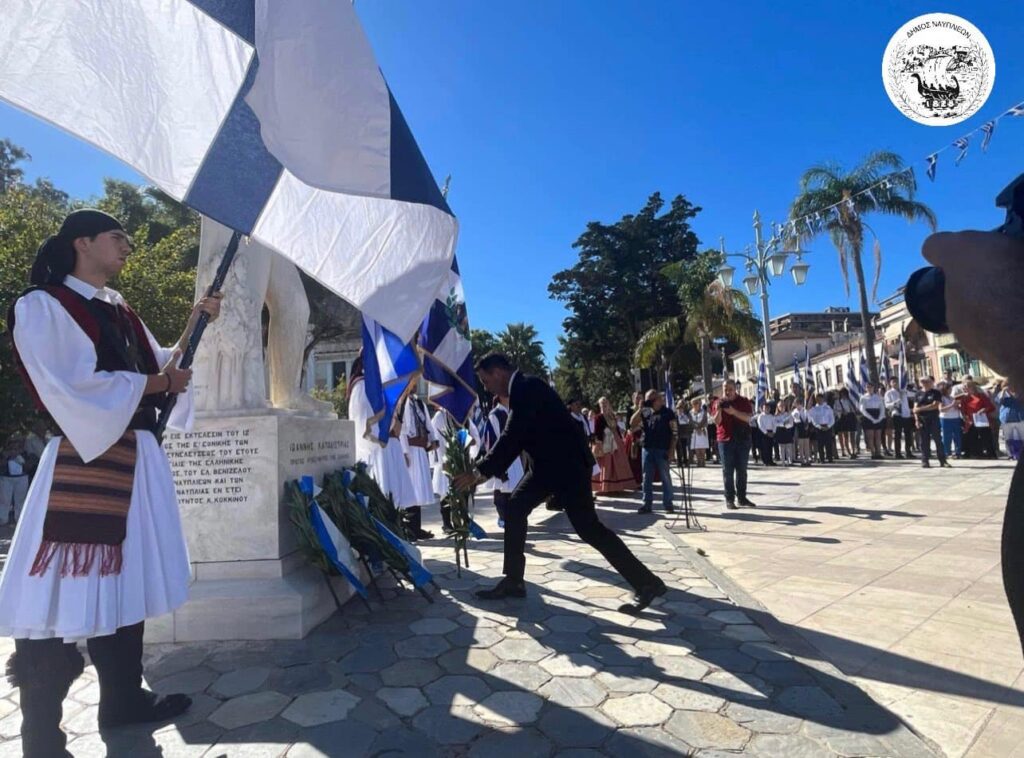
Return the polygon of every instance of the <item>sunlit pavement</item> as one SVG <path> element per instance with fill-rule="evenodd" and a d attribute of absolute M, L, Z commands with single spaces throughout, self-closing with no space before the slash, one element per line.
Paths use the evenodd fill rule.
<path fill-rule="evenodd" d="M 786 628 L 811 644 L 810 653 L 833 663 L 883 705 L 950 756 L 1024 756 L 1024 661 L 1002 587 L 999 539 L 1013 462 L 953 460 L 953 469 L 921 469 L 919 461 L 850 461 L 808 468 L 750 467 L 750 497 L 759 507 L 727 512 L 720 497 L 720 468 L 694 469 L 695 506 L 707 533 L 679 535 L 688 546 L 705 550 L 712 573 L 719 568 L 735 599 L 760 604 Z"/>

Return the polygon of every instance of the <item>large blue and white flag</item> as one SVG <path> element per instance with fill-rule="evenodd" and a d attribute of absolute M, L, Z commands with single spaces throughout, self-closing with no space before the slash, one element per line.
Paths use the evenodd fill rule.
<path fill-rule="evenodd" d="M 453 258 L 447 281 L 439 291 L 421 326 L 418 338 L 418 349 L 422 357 L 424 377 L 428 383 L 428 398 L 432 403 L 445 409 L 461 424 L 467 421 L 477 400 L 469 322 L 457 260 Z"/>
<path fill-rule="evenodd" d="M 368 591 L 359 576 L 358 564 L 353 554 L 351 545 L 319 504 L 313 501 L 310 506 L 310 519 L 321 548 L 332 564 L 346 579 L 356 592 L 368 599 Z"/>
<path fill-rule="evenodd" d="M 760 411 L 762 406 L 767 402 L 768 384 L 764 353 L 762 352 L 758 371 L 755 402 L 755 411 Z"/>
<path fill-rule="evenodd" d="M 793 379 L 792 383 L 794 387 L 802 387 L 803 383 L 798 358 L 796 353 L 793 354 Z"/>
<path fill-rule="evenodd" d="M 670 409 L 674 410 L 675 406 L 674 397 L 671 386 L 671 374 L 667 369 L 664 373 L 665 393 L 665 406 Z"/>
<path fill-rule="evenodd" d="M 408 392 L 413 391 L 421 370 L 420 359 L 412 343 L 405 341 L 364 314 L 362 328 L 364 375 L 364 388 L 373 413 L 367 424 L 367 429 L 356 431 L 383 446 L 388 442 L 396 410 Z"/>
<path fill-rule="evenodd" d="M 856 370 L 854 364 L 852 354 L 848 346 L 848 358 L 846 368 L 845 386 L 854 404 L 859 404 L 863 388 L 857 378 Z"/>
<path fill-rule="evenodd" d="M 867 361 L 865 352 L 862 350 L 860 354 L 860 382 L 862 390 L 866 392 L 867 387 L 871 382 L 868 362 Z"/>
<path fill-rule="evenodd" d="M 73 0 L 3 0 L 0 28 L 0 98 L 74 135 L 124 162 L 171 196 L 211 218 L 278 251 L 337 294 L 405 340 L 412 339 L 450 272 L 458 227 L 383 76 L 350 1 L 324 0 L 285 3 L 268 0 L 119 0 L 112 2 Z"/>

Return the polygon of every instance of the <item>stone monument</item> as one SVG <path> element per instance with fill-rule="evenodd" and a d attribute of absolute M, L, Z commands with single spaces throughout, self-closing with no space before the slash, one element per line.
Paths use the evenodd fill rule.
<path fill-rule="evenodd" d="M 243 240 L 224 286 L 225 299 L 220 318 L 207 328 L 195 359 L 196 422 L 191 433 L 168 432 L 163 442 L 173 469 L 194 574 L 189 601 L 174 613 L 147 624 L 147 640 L 156 641 L 300 638 L 335 611 L 334 602 L 320 572 L 307 564 L 297 549 L 293 528 L 282 502 L 285 483 L 304 475 L 319 476 L 354 461 L 354 430 L 350 421 L 337 419 L 329 404 L 313 399 L 299 389 L 310 308 L 296 266 L 258 242 Z M 232 231 L 204 217 L 197 274 L 197 296 L 206 289 Z M 352 593 L 347 583 L 335 581 L 335 590 L 342 599 Z M 264 360 L 263 304 L 270 313 Z"/>

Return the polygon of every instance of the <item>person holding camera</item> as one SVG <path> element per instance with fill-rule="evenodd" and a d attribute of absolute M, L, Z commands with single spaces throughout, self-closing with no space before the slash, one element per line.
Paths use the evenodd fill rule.
<path fill-rule="evenodd" d="M 643 428 L 643 504 L 636 513 L 647 514 L 652 512 L 654 475 L 656 469 L 662 483 L 662 499 L 664 510 L 668 513 L 675 512 L 672 504 L 673 490 L 669 462 L 674 456 L 678 431 L 678 423 L 674 412 L 665 407 L 664 396 L 654 389 L 648 391 L 641 407 L 634 414 L 630 422 L 631 430 Z"/>
<path fill-rule="evenodd" d="M 988 232 L 968 231 L 933 234 L 925 241 L 922 252 L 925 258 L 944 275 L 944 289 L 940 297 L 944 300 L 945 320 L 965 349 L 1005 376 L 1011 386 L 1024 387 L 1024 333 L 1020 320 L 1024 307 L 1024 241 L 1021 237 L 1021 208 L 1024 204 L 1024 185 L 1018 180 L 999 197 L 1009 209 L 1008 222 L 1002 231 Z M 1002 534 L 1002 566 L 1004 586 L 1020 637 L 1024 644 L 1024 466 L 1018 460 L 1010 486 Z M 999 272 L 999 276 L 978 276 L 979 271 Z"/>
<path fill-rule="evenodd" d="M 751 433 L 750 424 L 754 411 L 751 401 L 737 393 L 735 382 L 730 379 L 725 381 L 723 389 L 724 397 L 713 400 L 710 412 L 716 427 L 717 446 L 722 467 L 726 506 L 730 509 L 737 509 L 737 499 L 740 506 L 755 507 L 754 503 L 747 498 L 747 469 L 751 443 Z"/>

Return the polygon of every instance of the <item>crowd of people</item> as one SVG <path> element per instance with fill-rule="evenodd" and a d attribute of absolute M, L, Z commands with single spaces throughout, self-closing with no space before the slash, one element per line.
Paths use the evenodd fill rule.
<path fill-rule="evenodd" d="M 872 460 L 919 459 L 923 467 L 930 467 L 933 456 L 942 467 L 950 467 L 950 458 L 1019 458 L 1024 444 L 1024 404 L 1013 387 L 1001 380 L 983 388 L 969 374 L 958 380 L 948 373 L 939 383 L 927 376 L 901 390 L 895 377 L 887 385 L 869 384 L 855 401 L 846 386 L 804 394 L 797 388 L 783 397 L 776 390 L 756 408 L 742 393 L 739 381 L 727 380 L 720 397 L 700 395 L 676 402 L 674 409 L 667 409 L 662 392 L 634 393 L 632 409 L 615 413 L 607 397 L 600 398 L 596 412 L 583 407 L 579 399 L 569 398 L 567 405 L 590 442 L 596 463 L 591 487 L 597 496 L 643 489 L 642 513 L 652 512 L 654 484 L 661 481 L 663 510 L 673 512 L 670 461 L 699 467 L 722 464 L 727 507 L 752 505 L 745 493 L 747 456 L 762 466 L 809 466 L 865 457 Z"/>
<path fill-rule="evenodd" d="M 28 434 L 13 434 L 9 435 L 0 451 L 0 526 L 15 525 L 20 518 L 30 484 L 38 466 L 40 458 L 51 435 L 42 420 L 36 420 Z"/>

